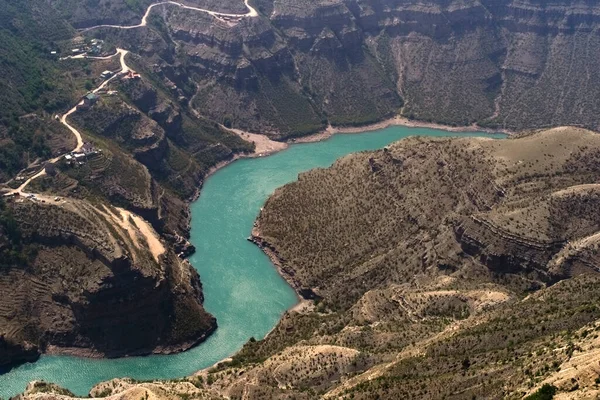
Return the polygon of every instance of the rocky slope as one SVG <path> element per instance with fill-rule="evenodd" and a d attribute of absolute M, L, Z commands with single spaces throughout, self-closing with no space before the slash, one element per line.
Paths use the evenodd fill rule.
<path fill-rule="evenodd" d="M 269 199 L 258 219 L 254 240 L 267 251 L 293 285 L 308 298 L 299 309 L 287 313 L 265 341 L 251 341 L 232 360 L 177 382 L 140 383 L 119 379 L 99 385 L 91 391 L 92 397 L 133 398 L 147 392 L 158 398 L 348 398 L 425 398 L 521 398 L 542 389 L 557 391 L 557 398 L 594 398 L 598 395 L 596 366 L 598 359 L 599 280 L 597 256 L 600 223 L 594 211 L 599 197 L 597 181 L 599 161 L 600 135 L 578 128 L 559 128 L 505 140 L 473 138 L 408 138 L 379 151 L 354 154 L 337 161 L 332 167 L 303 173 L 297 182 L 282 187 Z M 30 389 L 23 398 L 51 398 Z"/>
<path fill-rule="evenodd" d="M 216 320 L 202 308 L 203 299 L 199 277 L 189 264 L 177 258 L 171 249 L 167 248 L 149 224 L 137 215 L 102 203 L 93 205 L 85 201 L 72 199 L 58 200 L 40 195 L 34 200 L 17 199 L 3 205 L 1 238 L 5 239 L 0 247 L 3 256 L 0 284 L 3 295 L 0 301 L 0 334 L 2 338 L 1 367 L 34 359 L 42 352 L 112 357 L 184 350 L 204 339 L 216 326 Z"/>

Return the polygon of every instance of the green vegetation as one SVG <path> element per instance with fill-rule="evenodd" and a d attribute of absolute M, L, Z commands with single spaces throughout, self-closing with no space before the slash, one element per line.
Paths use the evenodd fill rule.
<path fill-rule="evenodd" d="M 56 80 L 57 71 L 56 60 L 50 55 L 50 51 L 57 50 L 56 42 L 70 37 L 71 31 L 66 24 L 51 11 L 38 11 L 34 0 L 27 0 L 16 2 L 1 0 L 0 5 L 0 62 L 2 63 L 3 73 L 0 83 L 2 90 L 2 96 L 0 102 L 3 106 L 0 115 L 0 120 L 6 125 L 20 115 L 41 109 L 51 112 L 61 108 L 71 100 L 67 92 Z"/>
<path fill-rule="evenodd" d="M 526 397 L 525 398 L 524 400 L 552 400 L 557 391 L 557 388 L 553 386 L 548 384 L 544 384 L 540 389 L 533 394 Z"/>
<path fill-rule="evenodd" d="M 57 66 L 57 61 L 49 53 L 57 48 L 56 42 L 70 37 L 71 29 L 51 10 L 42 11 L 37 8 L 35 0 L 27 0 L 16 2 L 1 0 L 0 5 L 0 63 L 2 71 L 0 78 L 0 137 L 7 140 L 0 140 L 0 180 L 5 180 L 11 177 L 18 171 L 27 166 L 27 152 L 32 162 L 36 157 L 47 158 L 50 153 L 50 148 L 46 142 L 46 136 L 52 134 L 42 124 L 37 132 L 27 129 L 22 122 L 22 115 L 34 112 L 39 113 L 43 119 L 49 120 L 50 114 L 63 109 L 72 102 L 72 96 L 67 83 L 58 79 L 61 75 Z"/>
<path fill-rule="evenodd" d="M 33 245 L 28 244 L 24 241 L 22 233 L 17 220 L 16 220 L 12 211 L 6 204 L 2 198 L 0 198 L 0 269 L 5 269 L 15 267 L 25 267 L 31 260 L 35 259 L 37 252 L 37 247 Z"/>

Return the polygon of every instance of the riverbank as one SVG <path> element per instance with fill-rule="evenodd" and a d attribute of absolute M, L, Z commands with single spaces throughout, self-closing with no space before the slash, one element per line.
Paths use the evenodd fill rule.
<path fill-rule="evenodd" d="M 267 156 L 274 153 L 279 151 L 284 150 L 288 147 L 288 143 L 273 140 L 262 134 L 251 133 L 237 129 L 230 129 L 230 131 L 235 133 L 244 140 L 255 144 L 255 148 L 254 152 L 250 156 L 256 157 L 260 157 Z"/>
<path fill-rule="evenodd" d="M 208 177 L 219 169 L 240 158 L 257 157 L 267 156 L 286 149 L 291 144 L 312 143 L 326 140 L 337 134 L 357 134 L 375 131 L 395 126 L 401 126 L 413 128 L 423 128 L 439 130 L 447 132 L 464 132 L 462 133 L 483 132 L 493 134 L 501 134 L 511 136 L 517 133 L 509 130 L 485 128 L 475 124 L 468 126 L 452 126 L 416 120 L 412 120 L 399 116 L 395 117 L 371 124 L 359 126 L 333 126 L 329 125 L 325 130 L 305 136 L 288 139 L 284 141 L 280 141 L 271 139 L 266 135 L 230 128 L 224 128 L 237 135 L 244 140 L 254 143 L 256 147 L 253 153 L 235 155 L 232 159 L 225 161 L 219 163 L 210 169 L 206 176 Z"/>
<path fill-rule="evenodd" d="M 416 128 L 426 128 L 446 131 L 449 132 L 483 132 L 495 134 L 496 133 L 500 134 L 513 135 L 514 132 L 506 130 L 485 128 L 475 124 L 468 126 L 452 126 L 429 122 L 409 119 L 401 116 L 398 116 L 376 123 L 364 126 L 354 127 L 332 127 L 333 133 L 358 133 L 382 129 L 394 126 L 402 126 Z"/>
<path fill-rule="evenodd" d="M 213 325 L 200 336 L 194 339 L 185 341 L 181 343 L 172 345 L 158 345 L 152 348 L 141 349 L 130 352 L 124 352 L 108 353 L 97 350 L 93 348 L 75 347 L 67 347 L 52 345 L 48 345 L 43 355 L 56 355 L 95 359 L 114 359 L 130 357 L 143 357 L 153 355 L 171 355 L 185 352 L 203 343 L 219 328 L 215 318 Z"/>
<path fill-rule="evenodd" d="M 280 276 L 293 288 L 299 303 L 307 299 L 302 295 L 303 289 L 298 281 L 294 279 L 294 275 L 293 271 L 285 269 L 283 262 L 276 250 L 262 235 L 256 222 L 248 239 L 248 240 L 253 243 L 270 259 L 271 263 L 277 270 Z M 297 305 L 296 303 L 290 310 L 294 309 Z"/>
<path fill-rule="evenodd" d="M 281 142 L 270 139 L 268 136 L 262 134 L 252 133 L 237 129 L 223 128 L 233 133 L 234 133 L 247 142 L 254 143 L 255 147 L 254 151 L 251 153 L 237 153 L 231 159 L 220 161 L 209 169 L 203 178 L 206 179 L 222 168 L 241 158 L 249 158 L 264 157 L 286 149 L 290 146 L 287 142 Z M 190 203 L 194 201 L 199 197 L 200 190 L 199 188 L 197 195 L 190 200 Z"/>
<path fill-rule="evenodd" d="M 380 130 L 394 126 L 401 126 L 413 128 L 424 128 L 440 130 L 448 132 L 483 132 L 493 134 L 503 134 L 511 136 L 515 134 L 515 132 L 508 130 L 486 128 L 475 124 L 468 126 L 452 126 L 416 120 L 412 120 L 399 116 L 395 117 L 371 124 L 359 126 L 333 126 L 329 125 L 326 129 L 320 132 L 302 137 L 287 140 L 286 143 L 309 143 L 322 141 L 327 139 L 336 134 L 355 134 Z"/>

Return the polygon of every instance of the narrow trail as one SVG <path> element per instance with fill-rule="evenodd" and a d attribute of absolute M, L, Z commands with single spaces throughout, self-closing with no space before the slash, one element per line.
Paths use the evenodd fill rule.
<path fill-rule="evenodd" d="M 148 7 L 140 23 L 136 25 L 118 25 L 104 24 L 82 29 L 81 32 L 86 32 L 94 29 L 101 28 L 131 29 L 147 26 L 147 20 L 153 8 L 162 5 L 175 5 L 182 8 L 206 13 L 214 17 L 242 18 L 247 17 L 253 18 L 258 16 L 258 12 L 247 2 L 250 0 L 245 0 L 243 4 L 248 8 L 248 12 L 244 14 L 235 14 L 218 12 L 196 7 L 188 6 L 178 2 L 172 1 L 165 1 L 152 4 Z"/>

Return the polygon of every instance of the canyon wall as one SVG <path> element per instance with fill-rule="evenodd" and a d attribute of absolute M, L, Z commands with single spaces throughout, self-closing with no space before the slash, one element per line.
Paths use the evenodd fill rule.
<path fill-rule="evenodd" d="M 599 78 L 596 68 L 600 42 L 597 32 L 600 7 L 593 2 L 477 1 L 303 1 L 261 1 L 255 4 L 261 14 L 259 18 L 225 19 L 173 6 L 156 9 L 155 26 L 163 33 L 152 38 L 152 42 L 139 39 L 159 75 L 179 78 L 169 80 L 193 101 L 191 106 L 208 118 L 240 128 L 267 133 L 275 137 L 290 137 L 316 131 L 326 126 L 364 124 L 400 114 L 404 117 L 453 125 L 478 125 L 515 130 L 564 125 L 576 125 L 597 129 L 598 96 L 593 94 Z M 116 35 L 108 30 L 102 34 Z"/>

